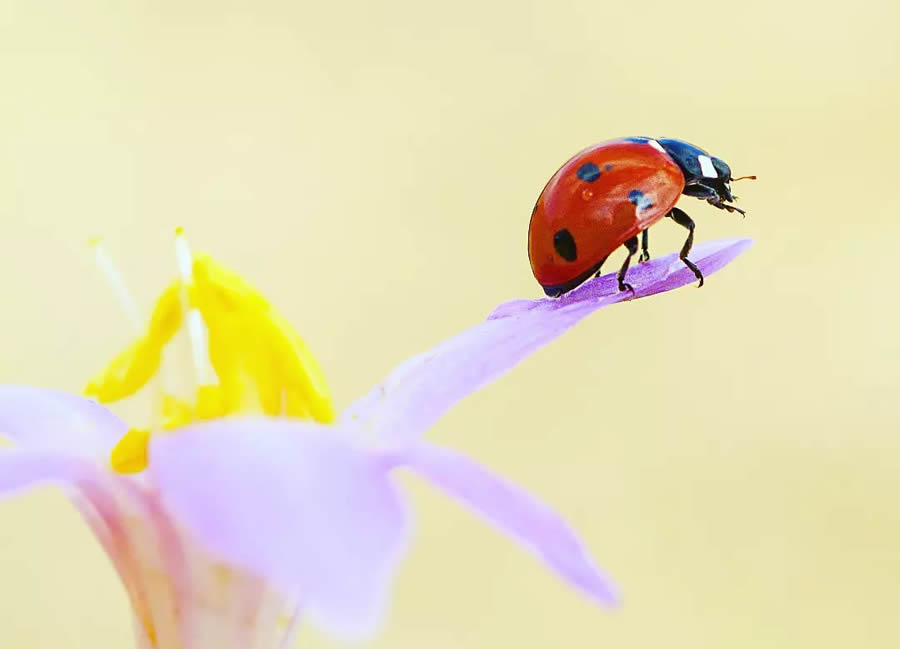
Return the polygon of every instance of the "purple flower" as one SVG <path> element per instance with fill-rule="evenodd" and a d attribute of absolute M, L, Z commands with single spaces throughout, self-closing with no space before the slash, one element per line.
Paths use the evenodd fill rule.
<path fill-rule="evenodd" d="M 181 276 L 158 301 L 149 327 L 88 389 L 101 401 L 114 401 L 151 384 L 161 361 L 161 350 L 179 329 L 186 328 L 194 345 L 195 389 L 192 401 L 179 400 L 157 384 L 160 420 L 150 431 L 133 429 L 95 401 L 50 390 L 0 385 L 0 432 L 16 444 L 0 453 L 0 493 L 10 494 L 46 481 L 61 485 L 87 521 L 115 565 L 132 603 L 140 646 L 162 648 L 275 649 L 291 634 L 279 621 L 289 610 L 338 635 L 358 635 L 372 630 L 387 599 L 393 572 L 407 545 L 410 515 L 393 479 L 398 470 L 410 470 L 478 514 L 535 555 L 564 580 L 601 604 L 613 604 L 617 594 L 568 525 L 549 507 L 460 454 L 422 440 L 425 431 L 460 399 L 489 383 L 595 310 L 627 299 L 610 275 L 591 281 L 560 299 L 518 300 L 501 305 L 484 322 L 401 364 L 386 380 L 354 404 L 334 423 L 325 381 L 306 346 L 254 290 L 208 258 L 188 259 Z M 638 298 L 674 289 L 695 280 L 674 255 L 638 266 L 629 277 Z M 698 244 L 692 257 L 708 277 L 751 245 L 744 239 Z"/>

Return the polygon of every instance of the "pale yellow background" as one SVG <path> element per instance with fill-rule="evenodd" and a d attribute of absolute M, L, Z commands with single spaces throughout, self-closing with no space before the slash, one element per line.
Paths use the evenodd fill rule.
<path fill-rule="evenodd" d="M 735 186 L 749 215 L 745 220 L 686 198 L 700 238 L 753 236 L 756 247 L 698 291 L 693 288 L 599 312 L 496 384 L 462 403 L 431 432 L 432 438 L 462 450 L 529 488 L 566 515 L 625 592 L 622 610 L 598 610 L 547 573 L 536 561 L 431 489 L 405 477 L 418 515 L 417 540 L 398 577 L 392 610 L 373 648 L 597 647 L 886 648 L 900 647 L 900 439 L 898 301 L 899 8 L 896 2 L 481 2 L 65 2 L 0 0 L 0 379 L 74 390 L 128 337 L 127 323 L 92 266 L 84 241 L 101 233 L 144 306 L 174 273 L 171 229 L 184 224 L 194 245 L 214 252 L 261 287 L 301 330 L 327 370 L 338 406 L 344 407 L 402 360 L 477 322 L 502 300 L 540 294 L 528 267 L 524 240 L 531 208 L 546 179 L 574 152 L 593 142 L 628 134 L 669 135 L 693 141 L 761 180 Z M 46 490 L 0 505 L 0 648 L 122 648 L 132 643 L 126 598 L 104 556 L 76 515 L 54 491 Z M 675 251 L 684 233 L 667 221 L 652 231 L 653 254 Z M 311 648 L 334 645 L 307 628 L 300 643 Z"/>

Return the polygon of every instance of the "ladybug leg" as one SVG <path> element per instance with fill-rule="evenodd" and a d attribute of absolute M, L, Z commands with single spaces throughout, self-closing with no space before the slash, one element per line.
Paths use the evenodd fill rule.
<path fill-rule="evenodd" d="M 720 198 L 716 197 L 717 198 L 708 198 L 707 201 L 712 205 L 720 209 L 726 210 L 730 213 L 733 212 L 737 212 L 746 217 L 746 212 L 742 209 L 737 207 L 729 204 L 723 203 Z"/>
<path fill-rule="evenodd" d="M 639 258 L 639 263 L 646 263 L 650 260 L 650 256 L 648 246 L 648 230 L 646 229 L 642 232 L 641 239 L 641 254 Z"/>
<path fill-rule="evenodd" d="M 687 238 L 678 256 L 688 268 L 692 271 L 699 281 L 698 288 L 703 286 L 704 280 L 702 273 L 698 267 L 691 261 L 687 257 L 691 249 L 694 235 L 695 224 L 691 217 L 677 207 L 673 207 L 671 211 L 667 215 L 680 225 L 688 229 L 689 233 Z"/>
<path fill-rule="evenodd" d="M 683 192 L 686 195 L 699 198 L 718 208 L 730 212 L 739 212 L 743 217 L 747 213 L 740 208 L 725 202 L 733 198 L 729 192 L 724 197 L 716 188 L 700 183 L 696 183 L 686 186 Z"/>
<path fill-rule="evenodd" d="M 630 264 L 631 258 L 638 250 L 638 239 L 636 235 L 624 243 L 624 245 L 629 253 L 617 274 L 618 285 L 619 291 L 630 291 L 634 296 L 634 290 L 632 286 L 624 281 L 628 269 Z"/>
<path fill-rule="evenodd" d="M 605 257 L 600 261 L 596 271 L 594 275 L 594 277 L 600 277 L 602 274 L 602 266 L 605 262 L 608 257 L 609 256 Z"/>
<path fill-rule="evenodd" d="M 687 185 L 683 191 L 684 195 L 690 196 L 702 199 L 709 200 L 720 197 L 715 188 L 704 184 L 700 182 L 694 182 L 694 183 Z"/>

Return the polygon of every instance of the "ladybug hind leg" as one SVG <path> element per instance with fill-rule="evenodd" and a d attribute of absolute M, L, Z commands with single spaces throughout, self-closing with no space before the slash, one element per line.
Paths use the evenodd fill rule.
<path fill-rule="evenodd" d="M 633 296 L 634 294 L 634 288 L 629 284 L 624 281 L 632 256 L 637 253 L 638 247 L 638 239 L 636 235 L 625 242 L 623 246 L 627 249 L 628 254 L 620 269 L 617 274 L 618 285 L 619 291 L 630 291 Z"/>
<path fill-rule="evenodd" d="M 643 264 L 649 262 L 650 256 L 648 246 L 648 231 L 646 228 L 641 235 L 641 253 L 639 259 L 639 263 Z"/>
<path fill-rule="evenodd" d="M 605 262 L 607 260 L 608 256 L 606 256 L 600 261 L 596 267 L 596 270 L 594 274 L 594 277 L 600 277 L 602 274 L 602 266 Z"/>
<path fill-rule="evenodd" d="M 678 224 L 688 229 L 689 233 L 678 256 L 682 261 L 694 274 L 699 281 L 698 288 L 703 286 L 704 282 L 704 278 L 702 272 L 693 262 L 688 259 L 688 255 L 692 247 L 694 234 L 695 224 L 691 217 L 676 206 L 666 215 L 671 218 Z"/>

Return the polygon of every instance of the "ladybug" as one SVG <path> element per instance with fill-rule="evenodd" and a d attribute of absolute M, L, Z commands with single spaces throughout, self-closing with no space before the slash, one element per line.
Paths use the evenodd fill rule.
<path fill-rule="evenodd" d="M 632 256 L 637 253 L 639 233 L 641 237 L 640 264 L 649 261 L 647 228 L 667 216 L 689 231 L 679 257 L 703 285 L 703 274 L 688 257 L 693 242 L 695 223 L 685 212 L 675 206 L 681 194 L 703 199 L 719 209 L 746 214 L 731 203 L 735 200 L 730 184 L 734 179 L 727 164 L 698 147 L 681 140 L 667 138 L 629 137 L 597 144 L 578 153 L 562 166 L 549 181 L 536 202 L 529 225 L 528 244 L 529 259 L 535 277 L 549 297 L 560 296 L 597 274 L 607 257 L 622 244 L 629 252 L 617 275 L 619 291 L 635 291 L 625 280 Z"/>

